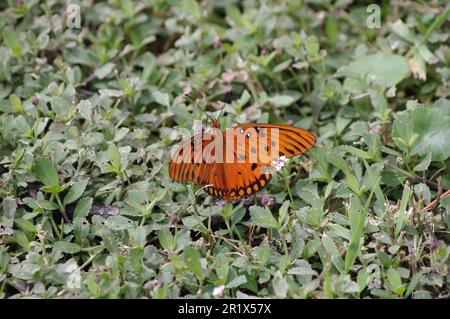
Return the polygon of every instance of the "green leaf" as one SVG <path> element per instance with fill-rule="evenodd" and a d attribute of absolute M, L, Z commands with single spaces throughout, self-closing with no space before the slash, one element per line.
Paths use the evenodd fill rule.
<path fill-rule="evenodd" d="M 262 265 L 266 265 L 269 260 L 271 251 L 270 248 L 269 244 L 266 242 L 259 247 L 258 247 L 257 252 L 257 256 L 258 262 Z"/>
<path fill-rule="evenodd" d="M 305 48 L 307 51 L 309 56 L 314 57 L 318 55 L 319 48 L 319 44 L 316 37 L 314 36 L 310 36 L 306 39 L 305 44 Z"/>
<path fill-rule="evenodd" d="M 14 237 L 17 244 L 18 244 L 25 249 L 28 249 L 29 247 L 29 241 L 25 233 L 21 231 L 15 231 Z"/>
<path fill-rule="evenodd" d="M 422 276 L 422 272 L 419 272 L 415 274 L 409 283 L 405 294 L 405 297 L 409 297 L 411 295 L 418 284 Z"/>
<path fill-rule="evenodd" d="M 278 268 L 282 274 L 284 274 L 289 262 L 289 257 L 287 255 L 283 255 L 279 258 L 278 263 Z"/>
<path fill-rule="evenodd" d="M 415 166 L 413 170 L 416 171 L 426 171 L 431 163 L 432 157 L 432 153 L 430 152 L 424 157 L 420 163 Z"/>
<path fill-rule="evenodd" d="M 57 203 L 49 201 L 44 199 L 38 198 L 36 202 L 37 206 L 50 211 L 59 209 L 59 207 Z"/>
<path fill-rule="evenodd" d="M 335 42 L 335 41 L 337 38 L 339 31 L 337 21 L 334 17 L 330 16 L 328 16 L 326 20 L 325 26 L 325 30 L 328 38 L 331 42 Z"/>
<path fill-rule="evenodd" d="M 73 185 L 65 196 L 63 203 L 65 207 L 66 205 L 74 202 L 80 198 L 85 190 L 87 185 L 88 180 L 82 180 L 77 182 Z"/>
<path fill-rule="evenodd" d="M 411 43 L 414 43 L 417 39 L 417 38 L 414 33 L 410 30 L 410 28 L 399 19 L 392 23 L 391 26 L 391 30 L 405 40 Z"/>
<path fill-rule="evenodd" d="M 336 245 L 331 237 L 325 234 L 322 238 L 322 242 L 323 246 L 328 254 L 330 255 L 331 259 L 331 261 L 336 268 L 340 273 L 344 273 L 344 262 L 340 254 Z"/>
<path fill-rule="evenodd" d="M 357 226 L 358 222 L 358 218 L 361 214 L 361 210 L 362 210 L 360 201 L 356 196 L 352 196 L 349 204 L 347 214 L 348 212 L 348 216 L 350 227 L 350 229 L 354 232 Z"/>
<path fill-rule="evenodd" d="M 415 127 L 415 131 L 418 135 L 418 138 L 416 139 L 411 151 L 411 155 L 419 154 L 420 155 L 425 155 L 431 152 L 433 161 L 443 161 L 450 157 L 450 143 L 448 143 L 448 138 L 450 135 L 450 114 L 450 108 L 445 104 L 441 107 L 437 107 L 437 101 L 432 108 L 425 108 L 419 107 L 412 110 L 411 115 L 414 121 Z"/>
<path fill-rule="evenodd" d="M 195 19 L 199 20 L 201 17 L 201 10 L 199 4 L 194 0 L 183 0 L 183 6 L 186 11 L 193 15 Z"/>
<path fill-rule="evenodd" d="M 108 156 L 113 168 L 113 171 L 116 173 L 120 172 L 121 168 L 121 158 L 120 153 L 116 145 L 111 143 L 108 149 Z"/>
<path fill-rule="evenodd" d="M 23 219 L 18 219 L 20 220 L 16 220 L 16 224 L 25 231 L 28 232 L 32 233 L 36 233 L 37 232 L 36 228 L 32 223 L 27 220 Z"/>
<path fill-rule="evenodd" d="M 204 277 L 202 269 L 200 260 L 201 258 L 199 251 L 191 246 L 186 246 L 184 249 L 184 260 L 187 266 L 192 273 L 196 276 L 198 280 L 203 280 Z"/>
<path fill-rule="evenodd" d="M 114 231 L 119 231 L 128 229 L 132 227 L 133 227 L 133 222 L 132 220 L 121 215 L 115 215 L 110 217 L 109 217 L 105 223 L 109 229 L 113 230 Z"/>
<path fill-rule="evenodd" d="M 93 198 L 91 197 L 85 197 L 78 201 L 74 211 L 74 219 L 77 218 L 81 218 L 86 217 L 89 213 L 91 209 L 93 201 Z"/>
<path fill-rule="evenodd" d="M 380 93 L 376 94 L 372 94 L 370 98 L 371 100 L 371 102 L 375 110 L 382 116 L 387 109 L 388 107 L 388 102 L 386 98 L 383 94 L 378 94 Z"/>
<path fill-rule="evenodd" d="M 247 279 L 245 275 L 240 275 L 229 282 L 226 286 L 226 288 L 230 289 L 232 288 L 236 288 L 242 285 L 247 283 Z"/>
<path fill-rule="evenodd" d="M 175 241 L 173 236 L 168 228 L 164 228 L 158 231 L 158 238 L 161 246 L 165 249 L 174 249 L 174 245 Z"/>
<path fill-rule="evenodd" d="M 6 46 L 13 52 L 14 56 L 18 57 L 22 55 L 23 55 L 24 51 L 22 46 L 20 42 L 20 39 L 19 34 L 10 28 L 4 28 L 2 34 L 3 40 Z"/>
<path fill-rule="evenodd" d="M 164 93 L 155 90 L 155 91 L 152 92 L 153 97 L 158 104 L 168 107 L 170 107 L 170 98 L 168 93 Z"/>
<path fill-rule="evenodd" d="M 96 69 L 94 73 L 97 78 L 99 79 L 103 79 L 111 73 L 115 67 L 115 64 L 113 63 L 107 63 L 103 65 L 100 68 Z"/>
<path fill-rule="evenodd" d="M 34 171 L 38 179 L 46 186 L 53 188 L 60 188 L 59 183 L 57 170 L 55 166 L 49 159 L 45 158 L 37 158 L 34 163 Z"/>
<path fill-rule="evenodd" d="M 275 96 L 271 98 L 271 102 L 273 103 L 275 107 L 286 107 L 291 105 L 300 99 L 301 96 L 300 93 L 293 91 L 286 91 L 281 94 Z"/>
<path fill-rule="evenodd" d="M 16 95 L 12 94 L 11 96 L 10 94 L 9 100 L 10 100 L 13 112 L 16 112 L 21 113 L 24 111 L 24 107 L 20 98 Z"/>
<path fill-rule="evenodd" d="M 216 258 L 215 263 L 215 267 L 214 268 L 217 275 L 222 281 L 221 285 L 222 284 L 225 284 L 227 280 L 229 272 L 229 263 L 227 258 L 224 254 L 220 253 L 219 253 Z"/>
<path fill-rule="evenodd" d="M 279 209 L 279 214 L 278 223 L 279 225 L 283 225 L 287 217 L 287 213 L 290 206 L 290 201 L 285 201 L 281 207 Z"/>
<path fill-rule="evenodd" d="M 106 89 L 100 89 L 99 92 L 100 96 L 103 97 L 114 97 L 119 98 L 117 97 L 122 97 L 124 94 L 122 90 Z"/>
<path fill-rule="evenodd" d="M 393 125 L 392 135 L 397 146 L 398 147 L 405 152 L 408 152 L 410 148 L 413 144 L 416 137 L 414 134 L 415 123 L 413 119 L 408 112 L 402 112 L 397 115 Z"/>
<path fill-rule="evenodd" d="M 54 244 L 54 249 L 66 253 L 70 254 L 74 254 L 80 251 L 81 249 L 81 247 L 77 244 L 69 242 L 63 241 L 59 241 Z"/>
<path fill-rule="evenodd" d="M 13 226 L 14 220 L 15 215 L 17 210 L 17 202 L 14 198 L 10 197 L 7 197 L 3 199 L 2 205 L 0 211 L 0 224 L 4 227 L 10 228 Z"/>
<path fill-rule="evenodd" d="M 242 20 L 242 16 L 241 13 L 237 7 L 233 5 L 227 5 L 226 8 L 226 14 L 234 23 L 237 27 L 243 28 L 244 26 L 244 24 Z"/>
<path fill-rule="evenodd" d="M 397 294 L 401 296 L 402 296 L 405 289 L 402 283 L 400 275 L 396 269 L 390 268 L 387 272 L 387 276 L 389 283 L 392 287 L 392 291 Z"/>
<path fill-rule="evenodd" d="M 360 251 L 361 244 L 361 240 L 363 235 L 363 231 L 364 227 L 368 214 L 369 205 L 375 190 L 375 186 L 371 191 L 363 211 L 358 217 L 358 220 L 356 226 L 353 230 L 351 241 L 349 243 L 348 249 L 346 253 L 345 260 L 345 272 L 348 273 L 353 265 Z M 374 184 L 377 185 L 380 179 Z"/>
<path fill-rule="evenodd" d="M 359 270 L 357 276 L 357 283 L 359 287 L 359 291 L 360 293 L 364 290 L 367 285 L 369 276 L 370 275 L 366 268 L 363 268 Z"/>
<path fill-rule="evenodd" d="M 272 284 L 275 295 L 280 298 L 286 298 L 288 289 L 288 285 L 286 280 L 279 271 L 277 271 L 274 276 L 273 281 L 272 279 Z"/>
<path fill-rule="evenodd" d="M 250 206 L 251 223 L 254 225 L 266 228 L 276 229 L 280 228 L 278 223 L 270 211 L 264 208 L 256 206 Z"/>
<path fill-rule="evenodd" d="M 365 159 L 370 159 L 370 155 L 367 152 L 349 145 L 341 145 L 343 146 L 339 146 L 335 149 L 342 150 L 360 158 Z"/>
<path fill-rule="evenodd" d="M 96 235 L 100 236 L 102 238 L 102 242 L 105 247 L 110 253 L 117 254 L 119 251 L 118 243 L 117 243 L 116 238 L 113 234 L 112 231 L 105 227 L 102 227 L 96 231 Z"/>
<path fill-rule="evenodd" d="M 357 79 L 350 77 L 346 77 L 343 84 L 343 88 L 348 92 L 355 95 L 360 95 L 366 92 L 366 86 L 361 79 Z"/>
<path fill-rule="evenodd" d="M 385 89 L 396 85 L 408 76 L 410 68 L 407 61 L 404 57 L 390 53 L 379 52 L 374 54 L 363 56 L 354 61 L 347 66 L 343 67 L 340 71 L 346 75 L 358 79 L 363 79 L 368 78 L 371 82 L 375 82 L 382 85 Z"/>
<path fill-rule="evenodd" d="M 349 168 L 345 160 L 342 155 L 337 149 L 333 149 L 327 156 L 327 161 L 338 168 L 345 172 L 346 172 L 350 169 Z"/>
<path fill-rule="evenodd" d="M 394 232 L 395 237 L 399 236 L 401 230 L 403 229 L 406 210 L 407 205 L 411 194 L 412 193 L 411 189 L 409 185 L 405 185 L 403 192 L 399 210 L 396 215 L 395 231 Z"/>

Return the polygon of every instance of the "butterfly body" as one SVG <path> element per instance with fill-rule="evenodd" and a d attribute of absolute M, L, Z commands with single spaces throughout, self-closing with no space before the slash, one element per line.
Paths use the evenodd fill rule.
<path fill-rule="evenodd" d="M 257 124 L 246 124 L 233 127 L 222 132 L 216 120 L 212 125 L 211 133 L 204 131 L 181 144 L 173 155 L 169 164 L 169 174 L 174 180 L 184 182 L 191 181 L 204 188 L 210 195 L 227 200 L 234 200 L 251 195 L 265 187 L 269 182 L 274 171 L 274 163 L 281 158 L 289 158 L 302 154 L 312 148 L 316 141 L 316 137 L 312 133 L 302 129 L 285 125 Z"/>

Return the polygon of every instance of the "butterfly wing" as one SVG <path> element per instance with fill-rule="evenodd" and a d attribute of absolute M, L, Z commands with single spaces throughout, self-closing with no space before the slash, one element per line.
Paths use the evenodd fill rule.
<path fill-rule="evenodd" d="M 200 134 L 194 136 L 190 139 L 182 143 L 178 148 L 172 155 L 169 165 L 169 174 L 171 178 L 177 181 L 183 182 L 184 181 L 193 181 L 200 180 L 200 177 L 207 171 L 203 168 L 202 170 L 201 164 L 202 160 L 198 158 L 203 153 L 203 149 L 199 150 L 200 144 L 195 142 L 202 138 Z"/>
<path fill-rule="evenodd" d="M 200 135 L 196 135 L 181 145 L 172 157 L 169 166 L 170 177 L 178 181 L 192 181 L 201 186 L 211 195 L 229 200 L 251 195 L 265 187 L 271 179 L 271 169 L 274 161 L 278 160 L 282 155 L 288 158 L 302 154 L 312 148 L 316 141 L 316 137 L 311 132 L 291 126 L 264 124 L 245 124 L 231 128 L 233 136 L 224 135 L 223 154 L 231 154 L 231 161 L 228 157 L 222 162 L 213 162 L 205 161 L 204 151 L 207 144 L 202 142 Z"/>
<path fill-rule="evenodd" d="M 181 144 L 172 155 L 169 164 L 169 176 L 176 181 L 182 182 L 191 181 L 202 187 L 208 185 L 215 184 L 219 184 L 223 175 L 222 169 L 219 163 L 212 163 L 205 161 L 205 149 L 210 141 L 210 139 L 207 139 L 207 134 L 202 133 L 195 135 Z"/>
<path fill-rule="evenodd" d="M 262 163 L 275 161 L 282 156 L 289 158 L 305 153 L 313 147 L 317 139 L 314 134 L 306 130 L 291 126 L 285 125 L 259 124 L 245 124 L 234 127 L 238 132 L 246 137 L 249 141 L 254 133 L 257 137 L 256 149 L 246 149 L 246 156 L 249 156 L 253 153 L 262 154 L 267 153 L 267 159 L 259 158 L 258 162 Z M 242 146 L 242 139 L 235 137 L 235 142 L 238 146 Z M 250 144 L 247 140 L 245 143 Z M 249 133 L 251 137 L 247 137 Z M 261 158 L 265 156 L 257 156 Z"/>
<path fill-rule="evenodd" d="M 226 148 L 233 148 L 234 163 L 227 163 L 223 164 L 224 174 L 226 181 L 226 187 L 223 191 L 228 195 L 228 199 L 238 199 L 242 197 L 251 195 L 265 187 L 269 182 L 272 176 L 274 162 L 283 156 L 290 158 L 294 156 L 303 154 L 313 147 L 317 139 L 311 132 L 295 127 L 284 125 L 258 124 L 245 124 L 231 128 L 234 132 L 234 144 L 230 145 L 226 142 Z"/>

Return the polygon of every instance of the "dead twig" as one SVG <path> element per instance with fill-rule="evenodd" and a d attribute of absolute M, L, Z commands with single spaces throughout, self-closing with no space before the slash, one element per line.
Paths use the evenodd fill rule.
<path fill-rule="evenodd" d="M 439 196 L 434 200 L 431 202 L 425 207 L 420 211 L 423 212 L 429 211 L 438 205 L 439 202 L 445 198 L 445 197 L 450 196 L 450 190 L 447 190 L 447 191 Z"/>

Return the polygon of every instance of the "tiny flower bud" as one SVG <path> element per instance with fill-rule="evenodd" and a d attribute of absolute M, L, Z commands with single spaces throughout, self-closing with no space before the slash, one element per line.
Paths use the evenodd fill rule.
<path fill-rule="evenodd" d="M 34 97 L 31 101 L 34 106 L 37 106 L 39 103 L 40 102 L 38 98 Z"/>
<path fill-rule="evenodd" d="M 155 280 L 151 280 L 149 281 L 145 284 L 144 285 L 145 288 L 149 290 L 153 290 L 155 286 L 157 283 L 157 281 Z"/>
<path fill-rule="evenodd" d="M 225 286 L 223 285 L 219 286 L 214 287 L 213 292 L 213 296 L 218 297 L 223 297 Z"/>
<path fill-rule="evenodd" d="M 270 200 L 268 196 L 263 195 L 260 200 L 260 204 L 264 206 L 268 204 L 269 204 Z"/>

